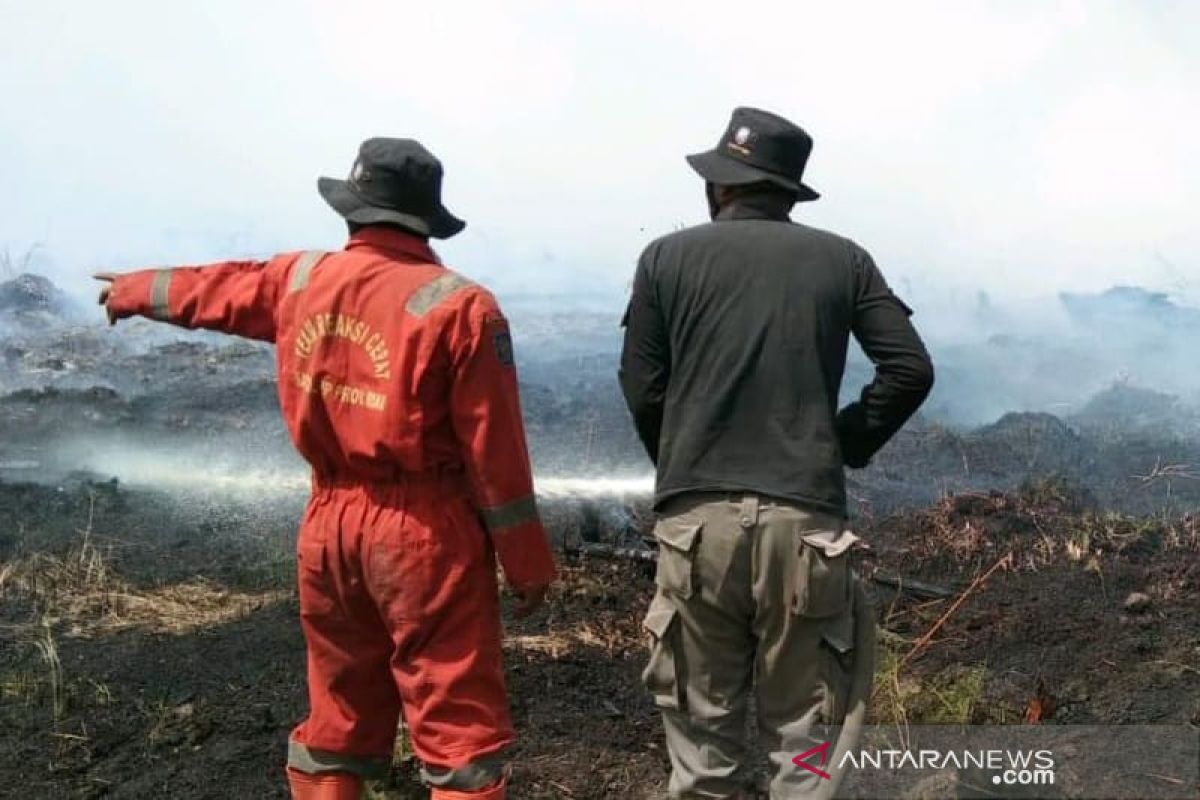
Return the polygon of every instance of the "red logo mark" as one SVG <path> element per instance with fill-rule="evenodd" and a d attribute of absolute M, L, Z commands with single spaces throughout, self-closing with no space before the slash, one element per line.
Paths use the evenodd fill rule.
<path fill-rule="evenodd" d="M 832 743 L 827 741 L 815 747 L 814 747 L 792 759 L 793 763 L 798 767 L 809 770 L 823 779 L 830 780 L 831 778 L 830 774 L 819 768 L 808 763 L 807 760 L 816 754 L 820 754 L 820 766 L 825 766 L 828 758 L 828 751 Z"/>

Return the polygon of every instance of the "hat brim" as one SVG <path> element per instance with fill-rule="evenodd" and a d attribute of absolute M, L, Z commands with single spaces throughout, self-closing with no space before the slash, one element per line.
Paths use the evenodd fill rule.
<path fill-rule="evenodd" d="M 710 183 L 719 185 L 736 186 L 762 182 L 768 182 L 795 193 L 798 202 L 811 201 L 819 198 L 820 194 L 805 184 L 770 171 L 764 170 L 727 156 L 716 150 L 686 156 L 687 163 L 703 178 Z"/>
<path fill-rule="evenodd" d="M 319 193 L 334 210 L 349 222 L 364 225 L 387 223 L 396 224 L 420 235 L 441 239 L 449 238 L 461 232 L 466 226 L 466 222 L 454 216 L 443 206 L 439 205 L 431 217 L 419 216 L 372 204 L 355 193 L 348 181 L 322 176 L 317 183 Z"/>

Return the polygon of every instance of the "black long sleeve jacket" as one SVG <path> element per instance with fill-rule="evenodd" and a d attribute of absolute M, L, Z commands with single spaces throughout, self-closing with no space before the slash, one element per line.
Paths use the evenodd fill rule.
<path fill-rule="evenodd" d="M 696 491 L 753 491 L 840 514 L 846 511 L 844 466 L 863 467 L 927 397 L 933 382 L 932 361 L 910 320 L 911 310 L 892 292 L 867 252 L 849 240 L 746 205 L 725 208 L 714 222 L 679 231 L 650 243 L 639 259 L 627 313 L 619 379 L 642 443 L 657 466 L 656 507 L 673 495 Z M 837 400 L 851 334 L 876 366 L 875 378 L 856 401 L 837 412 Z"/>

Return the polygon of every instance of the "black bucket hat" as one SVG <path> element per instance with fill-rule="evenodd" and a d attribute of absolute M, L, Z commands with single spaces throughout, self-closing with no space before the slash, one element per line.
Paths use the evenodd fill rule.
<path fill-rule="evenodd" d="M 801 181 L 814 141 L 803 129 L 784 118 L 763 110 L 749 107 L 739 107 L 734 110 L 728 127 L 714 150 L 687 156 L 687 161 L 701 177 L 713 184 L 735 186 L 767 181 L 795 193 L 798 202 L 814 200 L 821 195 Z"/>
<path fill-rule="evenodd" d="M 331 207 L 349 222 L 365 225 L 381 223 L 394 223 L 421 235 L 442 239 L 451 237 L 463 230 L 466 223 L 453 215 L 442 205 L 441 194 L 443 167 L 439 160 L 417 141 L 409 139 L 373 138 L 363 141 L 347 181 L 322 176 L 318 181 L 318 190 Z"/>

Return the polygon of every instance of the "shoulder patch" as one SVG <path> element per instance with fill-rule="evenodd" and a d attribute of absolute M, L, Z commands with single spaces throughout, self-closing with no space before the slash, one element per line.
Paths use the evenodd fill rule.
<path fill-rule="evenodd" d="M 506 326 L 493 331 L 493 341 L 497 359 L 502 366 L 510 367 L 514 365 L 513 345 L 510 332 Z"/>
<path fill-rule="evenodd" d="M 464 288 L 475 285 L 472 281 L 454 272 L 447 272 L 431 280 L 420 287 L 411 295 L 406 304 L 405 308 L 407 312 L 418 317 L 424 316 L 454 293 Z"/>

